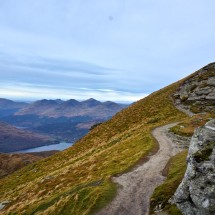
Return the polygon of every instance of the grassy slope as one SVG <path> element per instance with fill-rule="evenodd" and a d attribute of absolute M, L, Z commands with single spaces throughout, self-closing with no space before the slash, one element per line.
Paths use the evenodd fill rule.
<path fill-rule="evenodd" d="M 186 118 L 184 114 L 178 111 L 173 105 L 169 97 L 176 89 L 180 83 L 176 83 L 152 94 L 119 113 L 109 121 L 97 127 L 72 147 L 51 157 L 28 166 L 5 178 L 0 181 L 0 201 L 9 200 L 12 202 L 1 212 L 7 214 L 74 214 L 72 215 L 90 214 L 106 204 L 115 194 L 117 188 L 110 181 L 111 176 L 125 171 L 136 163 L 141 158 L 148 155 L 157 145 L 151 134 L 151 130 L 158 126 Z"/>

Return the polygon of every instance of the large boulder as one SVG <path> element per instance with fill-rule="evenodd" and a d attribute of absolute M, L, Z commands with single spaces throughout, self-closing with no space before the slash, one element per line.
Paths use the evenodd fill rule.
<path fill-rule="evenodd" d="M 182 182 L 178 188 L 173 198 L 178 207 L 184 215 L 215 215 L 215 119 L 213 119 L 204 126 L 197 129 L 194 134 L 192 138 L 187 160 L 188 166 L 184 178 Z"/>

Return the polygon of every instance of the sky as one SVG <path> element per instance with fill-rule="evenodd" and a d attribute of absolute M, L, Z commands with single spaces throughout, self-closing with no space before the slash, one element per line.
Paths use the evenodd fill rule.
<path fill-rule="evenodd" d="M 0 97 L 18 100 L 57 99 L 73 99 L 83 100 L 93 98 L 103 101 L 110 100 L 120 102 L 132 102 L 140 99 L 155 91 L 188 75 L 213 61 L 215 56 L 215 0 L 209 0 L 98 0 L 0 0 Z"/>

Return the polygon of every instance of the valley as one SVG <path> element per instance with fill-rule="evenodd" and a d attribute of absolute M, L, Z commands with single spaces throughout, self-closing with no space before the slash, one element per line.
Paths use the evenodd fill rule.
<path fill-rule="evenodd" d="M 109 119 L 113 115 L 127 106 L 125 105 L 119 104 L 112 102 L 100 102 L 94 99 L 89 99 L 82 102 L 72 99 L 67 101 L 63 101 L 59 99 L 55 100 L 41 100 L 31 103 L 25 103 L 15 102 L 5 99 L 0 99 L 0 109 L 8 110 L 7 114 L 0 113 L 0 121 L 7 123 L 7 129 L 3 129 L 3 123 L 2 126 L 2 139 L 0 141 L 0 152 L 10 152 L 19 151 L 25 149 L 60 143 L 70 143 L 70 145 L 88 133 L 92 126 L 105 121 Z M 35 135 L 52 139 L 52 143 L 41 141 L 36 144 L 34 144 L 33 140 Z M 32 136 L 32 140 L 22 139 L 23 144 L 18 140 L 19 134 L 24 134 L 25 132 L 28 137 Z M 10 141 L 6 137 L 11 135 L 11 133 L 6 133 L 10 131 L 17 134 L 16 138 Z M 50 148 L 54 149 L 53 147 L 64 149 L 63 145 L 58 144 Z M 11 144 L 17 144 L 20 145 L 16 147 Z M 11 125 L 9 130 L 9 124 Z"/>

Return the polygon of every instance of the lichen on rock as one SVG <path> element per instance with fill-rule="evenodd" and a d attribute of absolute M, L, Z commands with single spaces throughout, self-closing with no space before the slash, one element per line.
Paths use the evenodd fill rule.
<path fill-rule="evenodd" d="M 197 129 L 194 134 L 192 138 L 187 159 L 188 166 L 183 180 L 175 193 L 173 198 L 175 203 L 184 215 L 215 215 L 215 119 L 213 119 L 204 126 Z"/>

